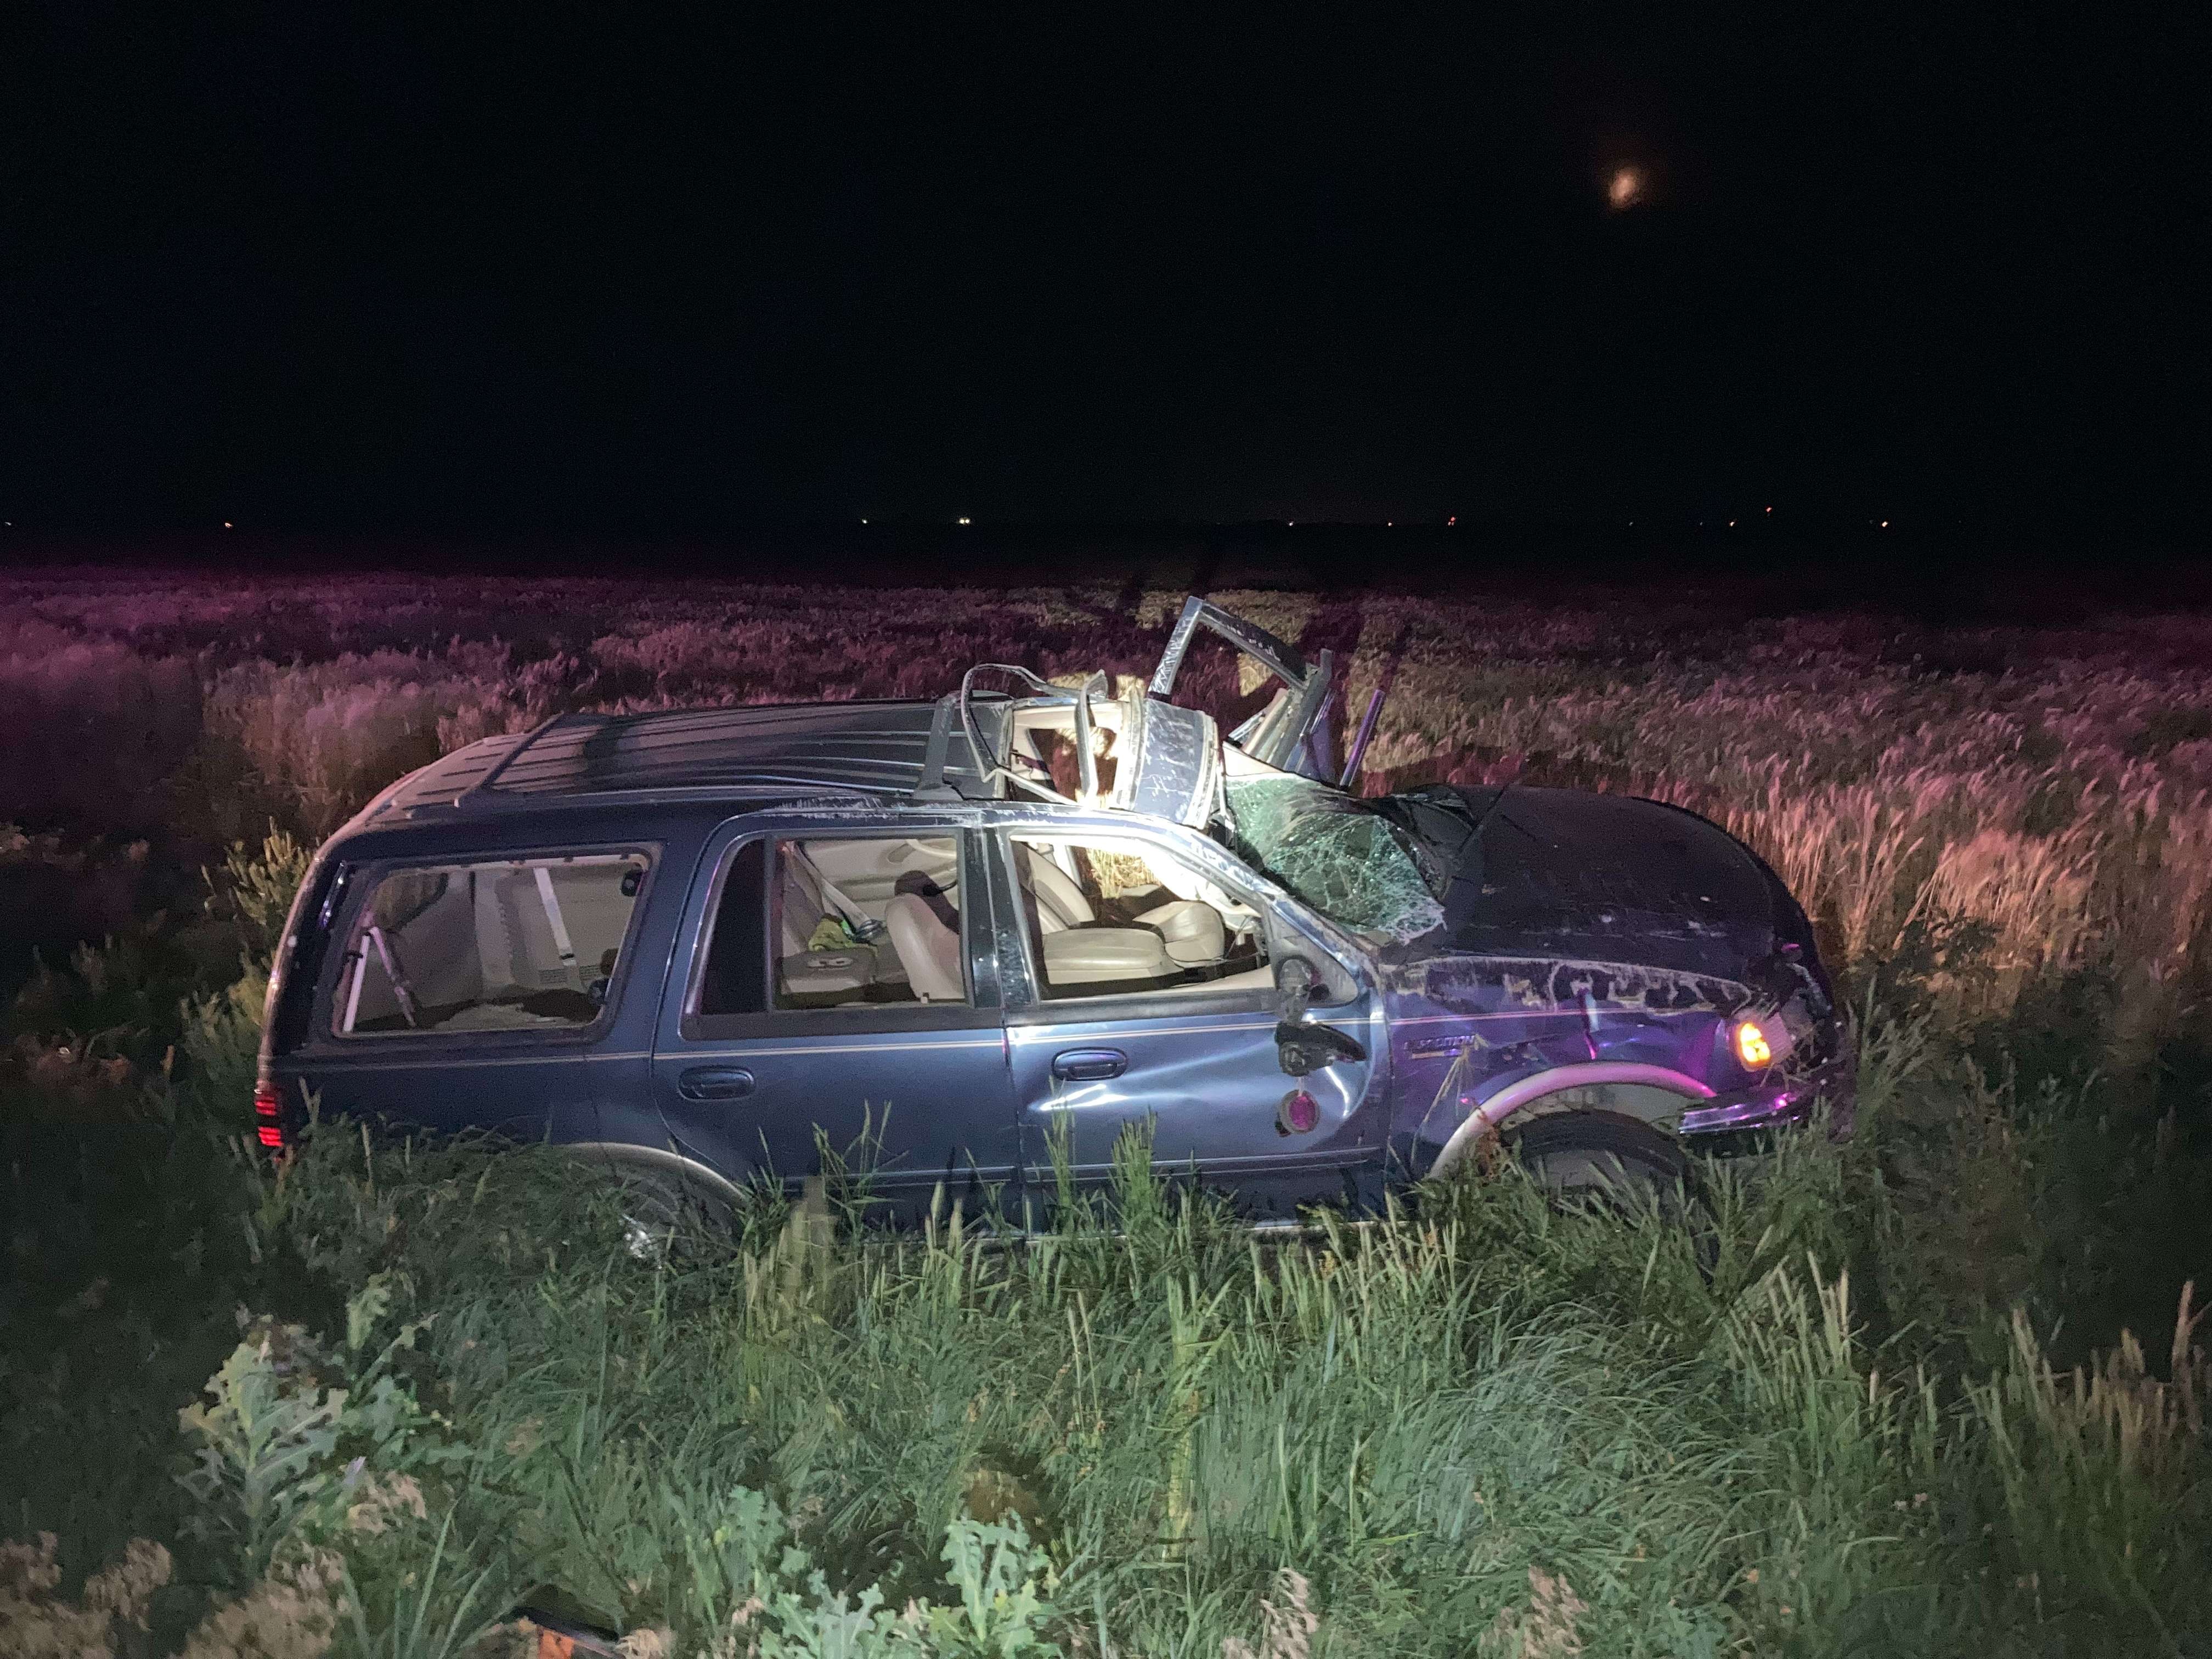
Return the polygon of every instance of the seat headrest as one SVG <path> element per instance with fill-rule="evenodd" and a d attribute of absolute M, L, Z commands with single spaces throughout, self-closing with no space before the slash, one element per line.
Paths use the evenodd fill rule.
<path fill-rule="evenodd" d="M 959 922 L 958 910 L 939 884 L 925 872 L 911 871 L 900 874 L 894 884 L 895 896 L 919 899 L 940 923 L 957 932 Z"/>

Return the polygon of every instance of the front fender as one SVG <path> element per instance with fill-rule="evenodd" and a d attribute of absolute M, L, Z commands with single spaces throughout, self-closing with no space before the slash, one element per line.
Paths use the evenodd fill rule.
<path fill-rule="evenodd" d="M 1455 1103 L 1462 1113 L 1424 1173 L 1435 1179 L 1449 1176 L 1480 1142 L 1516 1115 L 1542 1098 L 1570 1090 L 1608 1085 L 1629 1085 L 1658 1089 L 1680 1096 L 1686 1103 L 1711 1099 L 1715 1091 L 1702 1081 L 1673 1067 L 1645 1062 L 1599 1060 L 1555 1066 L 1510 1080 L 1493 1078 L 1473 1080 L 1458 1095 Z"/>

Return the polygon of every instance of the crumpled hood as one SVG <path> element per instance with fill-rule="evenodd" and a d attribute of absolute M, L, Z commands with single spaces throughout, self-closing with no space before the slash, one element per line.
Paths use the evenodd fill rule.
<path fill-rule="evenodd" d="M 1409 957 L 1455 954 L 1628 963 L 1748 983 L 1781 942 L 1808 932 L 1794 902 L 1757 857 L 1718 827 L 1684 810 L 1626 796 L 1532 787 L 1469 788 L 1439 786 L 1372 803 L 1417 836 L 1443 863 L 1444 925 L 1409 945 Z"/>

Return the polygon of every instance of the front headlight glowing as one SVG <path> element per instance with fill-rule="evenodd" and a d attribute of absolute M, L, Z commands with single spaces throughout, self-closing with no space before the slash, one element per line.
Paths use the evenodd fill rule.
<path fill-rule="evenodd" d="M 1759 1022 L 1744 1018 L 1735 1026 L 1734 1043 L 1736 1057 L 1747 1070 L 1761 1071 L 1772 1064 L 1776 1057 L 1774 1042 Z"/>

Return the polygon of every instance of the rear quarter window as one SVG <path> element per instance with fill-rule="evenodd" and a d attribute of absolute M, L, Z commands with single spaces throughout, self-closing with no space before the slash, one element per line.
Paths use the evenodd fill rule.
<path fill-rule="evenodd" d="M 332 1000 L 331 1030 L 340 1037 L 581 1029 L 596 1024 L 608 1005 L 649 872 L 649 857 L 643 851 L 623 850 L 415 865 L 377 872 L 349 925 Z"/>

